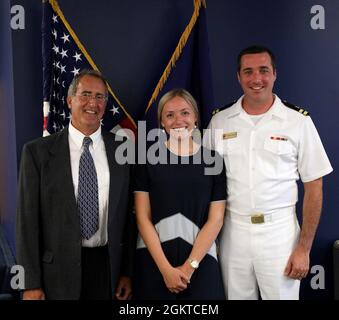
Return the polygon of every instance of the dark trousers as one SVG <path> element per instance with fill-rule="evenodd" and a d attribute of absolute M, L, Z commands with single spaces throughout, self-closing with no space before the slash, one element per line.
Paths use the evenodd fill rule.
<path fill-rule="evenodd" d="M 108 251 L 108 245 L 105 246 L 92 248 L 82 247 L 82 277 L 81 300 L 111 300 L 112 298 L 111 282 L 110 271 L 110 267 Z"/>

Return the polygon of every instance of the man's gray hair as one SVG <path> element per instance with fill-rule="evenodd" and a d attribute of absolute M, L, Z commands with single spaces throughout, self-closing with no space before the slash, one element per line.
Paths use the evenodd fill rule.
<path fill-rule="evenodd" d="M 99 71 L 92 69 L 82 69 L 81 72 L 74 77 L 68 89 L 68 96 L 73 96 L 76 94 L 77 88 L 81 79 L 85 76 L 91 76 L 97 78 L 101 80 L 105 86 L 106 90 L 106 94 L 108 91 L 108 87 L 107 82 L 105 78 Z"/>

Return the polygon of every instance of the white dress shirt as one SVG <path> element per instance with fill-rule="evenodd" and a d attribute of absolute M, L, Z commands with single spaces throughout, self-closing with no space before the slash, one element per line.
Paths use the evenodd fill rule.
<path fill-rule="evenodd" d="M 110 175 L 104 142 L 101 133 L 101 126 L 99 129 L 90 136 L 93 142 L 89 145 L 89 150 L 92 156 L 95 166 L 97 174 L 98 184 L 99 208 L 99 227 L 96 233 L 88 240 L 84 239 L 82 241 L 82 245 L 86 247 L 96 247 L 105 245 L 107 242 L 107 231 L 108 209 Z M 75 197 L 77 200 L 79 173 L 79 162 L 83 149 L 82 145 L 85 135 L 78 130 L 70 123 L 69 126 L 69 141 L 71 165 L 72 175 Z"/>
<path fill-rule="evenodd" d="M 204 145 L 217 151 L 224 157 L 226 168 L 228 197 L 227 202 L 227 208 L 232 212 L 242 215 L 249 215 L 257 212 L 264 213 L 271 213 L 279 209 L 294 206 L 298 199 L 297 181 L 300 177 L 303 182 L 309 182 L 328 174 L 333 170 L 324 149 L 319 136 L 310 116 L 306 116 L 285 106 L 276 95 L 273 105 L 256 124 L 252 120 L 242 107 L 242 97 L 232 106 L 216 114 L 211 121 L 204 137 Z"/>

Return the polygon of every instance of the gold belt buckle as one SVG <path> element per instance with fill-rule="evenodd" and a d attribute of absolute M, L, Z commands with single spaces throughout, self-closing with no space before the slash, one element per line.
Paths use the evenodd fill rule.
<path fill-rule="evenodd" d="M 251 223 L 254 224 L 258 224 L 263 223 L 265 222 L 264 215 L 262 214 L 254 214 L 256 215 L 252 215 L 251 218 Z"/>

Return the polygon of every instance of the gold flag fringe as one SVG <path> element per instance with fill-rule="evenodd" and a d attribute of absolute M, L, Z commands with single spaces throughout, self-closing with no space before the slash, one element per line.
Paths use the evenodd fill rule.
<path fill-rule="evenodd" d="M 92 68 L 98 71 L 100 71 L 92 59 L 83 45 L 79 39 L 66 19 L 58 4 L 57 0 L 48 0 L 51 5 L 53 9 L 58 15 L 64 24 L 66 28 L 75 42 L 78 46 L 83 54 L 89 62 Z M 119 100 L 114 93 L 109 84 L 107 84 L 109 93 L 113 96 L 121 108 L 132 123 L 135 128 L 137 128 L 136 124 L 134 120 L 125 109 Z"/>
<path fill-rule="evenodd" d="M 173 67 L 175 67 L 176 62 L 179 58 L 181 54 L 183 49 L 185 46 L 199 15 L 200 9 L 202 5 L 206 7 L 205 0 L 194 0 L 194 10 L 190 21 L 186 27 L 180 38 L 176 48 L 172 55 L 170 60 L 167 65 L 148 103 L 145 113 L 146 114 L 151 106 L 157 98 L 159 93 L 162 89 L 169 76 L 171 72 Z"/>

